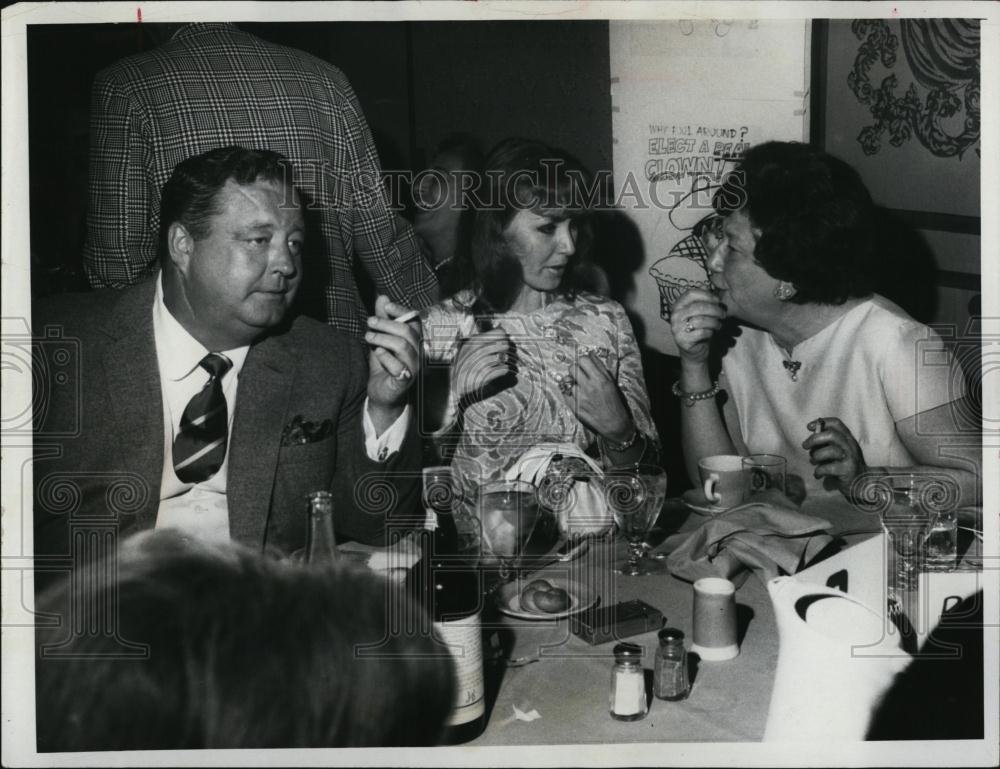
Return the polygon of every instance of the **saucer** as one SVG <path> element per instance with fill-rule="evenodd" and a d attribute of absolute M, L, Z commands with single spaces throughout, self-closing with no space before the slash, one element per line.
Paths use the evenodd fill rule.
<path fill-rule="evenodd" d="M 682 500 L 690 509 L 701 514 L 706 515 L 713 516 L 726 511 L 731 508 L 709 504 L 700 489 L 689 489 L 682 494 Z"/>
<path fill-rule="evenodd" d="M 521 619 L 534 621 L 555 620 L 567 617 L 588 608 L 597 602 L 598 596 L 583 584 L 577 581 L 555 576 L 537 575 L 526 577 L 504 585 L 497 594 L 497 603 L 499 611 L 509 616 Z M 520 594 L 523 585 L 540 577 L 568 592 L 571 604 L 563 611 L 551 613 L 531 610 L 521 605 Z"/>

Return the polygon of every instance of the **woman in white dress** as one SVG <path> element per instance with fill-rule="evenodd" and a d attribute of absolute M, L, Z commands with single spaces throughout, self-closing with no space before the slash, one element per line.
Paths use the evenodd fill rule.
<path fill-rule="evenodd" d="M 805 144 L 772 141 L 750 149 L 716 194 L 713 206 L 725 217 L 723 238 L 708 261 L 714 290 L 690 290 L 675 303 L 670 324 L 681 357 L 681 374 L 673 392 L 682 399 L 682 427 L 688 472 L 696 481 L 698 460 L 709 455 L 763 453 L 785 456 L 789 471 L 810 496 L 837 494 L 863 499 L 871 481 L 913 474 L 942 481 L 957 496 L 957 507 L 980 504 L 980 436 L 978 419 L 969 405 L 962 373 L 938 335 L 874 292 L 877 258 L 874 235 L 875 207 L 858 174 L 847 164 Z M 710 367 L 729 318 L 740 323 L 721 359 L 721 375 L 714 382 Z"/>

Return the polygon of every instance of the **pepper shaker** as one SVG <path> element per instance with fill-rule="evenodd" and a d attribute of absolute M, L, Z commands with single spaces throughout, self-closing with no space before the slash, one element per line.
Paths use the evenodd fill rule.
<path fill-rule="evenodd" d="M 668 627 L 658 632 L 659 643 L 654 664 L 654 694 L 657 698 L 672 701 L 685 699 L 689 693 L 688 666 L 683 631 L 676 628 Z"/>

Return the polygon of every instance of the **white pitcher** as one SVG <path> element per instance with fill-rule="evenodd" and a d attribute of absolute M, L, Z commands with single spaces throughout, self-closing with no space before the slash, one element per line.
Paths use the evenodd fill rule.
<path fill-rule="evenodd" d="M 768 589 L 772 599 L 780 641 L 777 668 L 763 741 L 864 740 L 872 712 L 897 675 L 913 659 L 899 647 L 898 634 L 888 634 L 888 619 L 855 598 L 838 590 L 797 580 L 793 577 L 779 577 L 769 581 Z"/>

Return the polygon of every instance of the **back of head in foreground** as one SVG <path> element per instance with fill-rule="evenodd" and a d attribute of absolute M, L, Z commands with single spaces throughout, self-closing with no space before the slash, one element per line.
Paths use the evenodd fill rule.
<path fill-rule="evenodd" d="M 38 751 L 231 748 L 345 747 L 435 744 L 450 706 L 454 677 L 448 652 L 425 636 L 390 635 L 385 631 L 390 608 L 402 606 L 381 577 L 348 567 L 316 568 L 271 559 L 238 545 L 195 543 L 176 531 L 161 530 L 142 533 L 124 542 L 114 563 L 99 564 L 77 584 L 98 584 L 89 597 L 92 606 L 106 605 L 117 618 L 114 634 L 87 632 L 86 617 L 67 617 L 60 628 L 39 628 L 36 678 Z M 73 600 L 70 580 L 41 595 L 39 612 L 58 612 Z M 138 657 L 120 654 L 123 643 L 148 646 L 148 653 Z"/>

